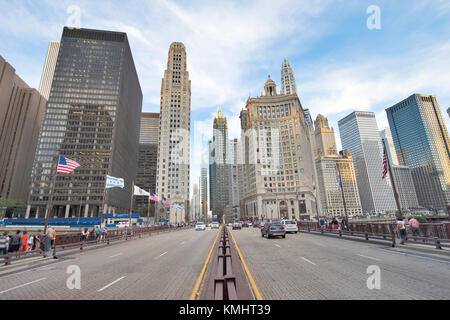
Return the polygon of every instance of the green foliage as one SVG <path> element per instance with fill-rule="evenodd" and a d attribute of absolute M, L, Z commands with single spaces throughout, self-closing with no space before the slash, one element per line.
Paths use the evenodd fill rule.
<path fill-rule="evenodd" d="M 419 223 L 426 223 L 429 221 L 422 215 L 416 215 L 413 217 L 417 220 L 418 220 Z"/>
<path fill-rule="evenodd" d="M 12 208 L 22 209 L 26 208 L 26 204 L 25 202 L 20 200 L 8 199 L 0 198 L 0 207 L 4 207 L 14 209 Z"/>

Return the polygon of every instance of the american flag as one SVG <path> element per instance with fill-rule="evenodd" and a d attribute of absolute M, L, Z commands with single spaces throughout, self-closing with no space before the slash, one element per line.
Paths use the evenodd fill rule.
<path fill-rule="evenodd" d="M 149 199 L 156 202 L 160 202 L 160 198 L 155 194 L 154 195 L 151 191 L 150 194 Z"/>
<path fill-rule="evenodd" d="M 388 158 L 385 145 L 383 144 L 384 153 L 383 156 L 383 174 L 382 178 L 383 180 L 386 176 L 388 171 Z"/>
<path fill-rule="evenodd" d="M 69 174 L 76 169 L 76 168 L 80 166 L 80 164 L 63 156 L 60 155 L 59 158 L 57 169 L 57 173 Z"/>

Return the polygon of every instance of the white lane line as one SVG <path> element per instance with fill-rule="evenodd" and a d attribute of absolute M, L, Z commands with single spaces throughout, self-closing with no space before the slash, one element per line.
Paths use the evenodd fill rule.
<path fill-rule="evenodd" d="M 276 246 L 280 248 L 281 248 L 281 246 L 277 244 L 273 244 Z"/>
<path fill-rule="evenodd" d="M 100 292 L 107 288 L 116 283 L 126 277 L 124 276 L 122 276 L 111 283 L 96 291 L 99 292 Z"/>
<path fill-rule="evenodd" d="M 303 260 L 311 264 L 316 265 L 315 263 L 303 257 L 301 257 Z"/>
<path fill-rule="evenodd" d="M 375 258 L 359 254 L 357 254 L 358 256 L 363 257 L 369 259 L 371 259 L 377 261 L 382 261 L 379 259 Z"/>
<path fill-rule="evenodd" d="M 108 258 L 111 258 L 122 255 L 122 253 L 118 253 L 118 254 L 113 255 Z"/>
<path fill-rule="evenodd" d="M 184 244 L 185 242 L 186 241 L 182 241 L 180 244 L 180 246 Z"/>
<path fill-rule="evenodd" d="M 160 257 L 168 253 L 168 251 L 165 252 L 158 256 Z"/>
<path fill-rule="evenodd" d="M 44 278 L 43 278 L 33 281 L 17 286 L 0 292 L 0 294 L 5 293 L 9 291 L 17 289 L 34 283 L 47 279 L 45 276 Z"/>

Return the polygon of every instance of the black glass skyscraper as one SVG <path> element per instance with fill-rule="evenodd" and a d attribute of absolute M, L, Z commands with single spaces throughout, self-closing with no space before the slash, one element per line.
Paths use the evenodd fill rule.
<path fill-rule="evenodd" d="M 63 31 L 55 72 L 41 130 L 33 167 L 32 180 L 29 202 L 33 211 L 40 207 L 39 216 L 43 216 L 50 192 L 56 165 L 58 152 L 82 165 L 69 175 L 57 175 L 51 216 L 98 216 L 103 197 L 104 183 L 106 174 L 125 179 L 125 189 L 114 188 L 107 191 L 105 212 L 129 210 L 130 202 L 131 183 L 135 178 L 142 103 L 142 93 L 126 33 L 83 29 L 66 28 Z M 31 211 L 30 218 L 35 215 Z"/>

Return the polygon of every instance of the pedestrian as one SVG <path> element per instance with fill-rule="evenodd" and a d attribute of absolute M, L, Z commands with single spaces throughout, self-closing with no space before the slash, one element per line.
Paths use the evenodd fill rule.
<path fill-rule="evenodd" d="M 412 235 L 414 236 L 421 237 L 421 235 L 419 225 L 419 221 L 413 217 L 409 219 L 409 224 L 412 230 Z"/>
<path fill-rule="evenodd" d="M 101 231 L 100 226 L 97 226 L 95 233 L 96 235 L 96 240 L 98 241 L 100 239 L 100 235 Z"/>
<path fill-rule="evenodd" d="M 29 235 L 28 237 L 27 231 L 24 231 L 21 238 L 21 246 L 20 250 L 25 251 L 29 250 L 28 249 L 28 241 Z"/>
<path fill-rule="evenodd" d="M 321 218 L 319 222 L 322 230 L 323 228 L 324 230 L 325 224 L 324 218 Z"/>
<path fill-rule="evenodd" d="M 8 249 L 9 241 L 10 239 L 8 235 L 8 231 L 5 231 L 1 237 L 0 235 L 0 250 L 2 251 L 3 255 L 6 255 L 8 253 Z"/>
<path fill-rule="evenodd" d="M 19 250 L 21 243 L 21 234 L 20 236 L 21 231 L 19 229 L 14 236 L 12 236 L 9 246 L 9 252 L 15 252 Z"/>
<path fill-rule="evenodd" d="M 33 245 L 32 250 L 41 250 L 41 244 L 43 240 L 42 230 L 38 230 L 37 234 L 34 237 Z"/>
<path fill-rule="evenodd" d="M 52 240 L 53 232 L 54 230 L 50 227 L 48 227 L 45 236 L 45 250 L 46 252 L 50 251 L 50 250 L 52 246 Z"/>
<path fill-rule="evenodd" d="M 106 234 L 107 232 L 105 227 L 104 226 L 101 230 L 101 241 L 104 241 L 105 239 Z"/>
<path fill-rule="evenodd" d="M 28 246 L 27 250 L 32 250 L 32 248 L 34 240 L 34 235 L 30 235 L 28 239 Z"/>
<path fill-rule="evenodd" d="M 85 228 L 82 232 L 82 241 L 86 241 L 87 240 L 89 236 L 89 232 L 88 228 Z"/>
<path fill-rule="evenodd" d="M 56 244 L 56 231 L 55 229 L 51 229 L 53 230 L 52 235 L 52 240 L 51 244 L 52 248 L 54 248 Z"/>
<path fill-rule="evenodd" d="M 339 226 L 339 223 L 336 218 L 333 218 L 332 225 L 333 223 L 333 228 L 334 230 L 338 230 Z"/>
<path fill-rule="evenodd" d="M 401 244 L 404 244 L 406 239 L 406 228 L 405 223 L 402 218 L 399 217 L 397 220 L 397 227 L 399 231 L 401 239 Z"/>

